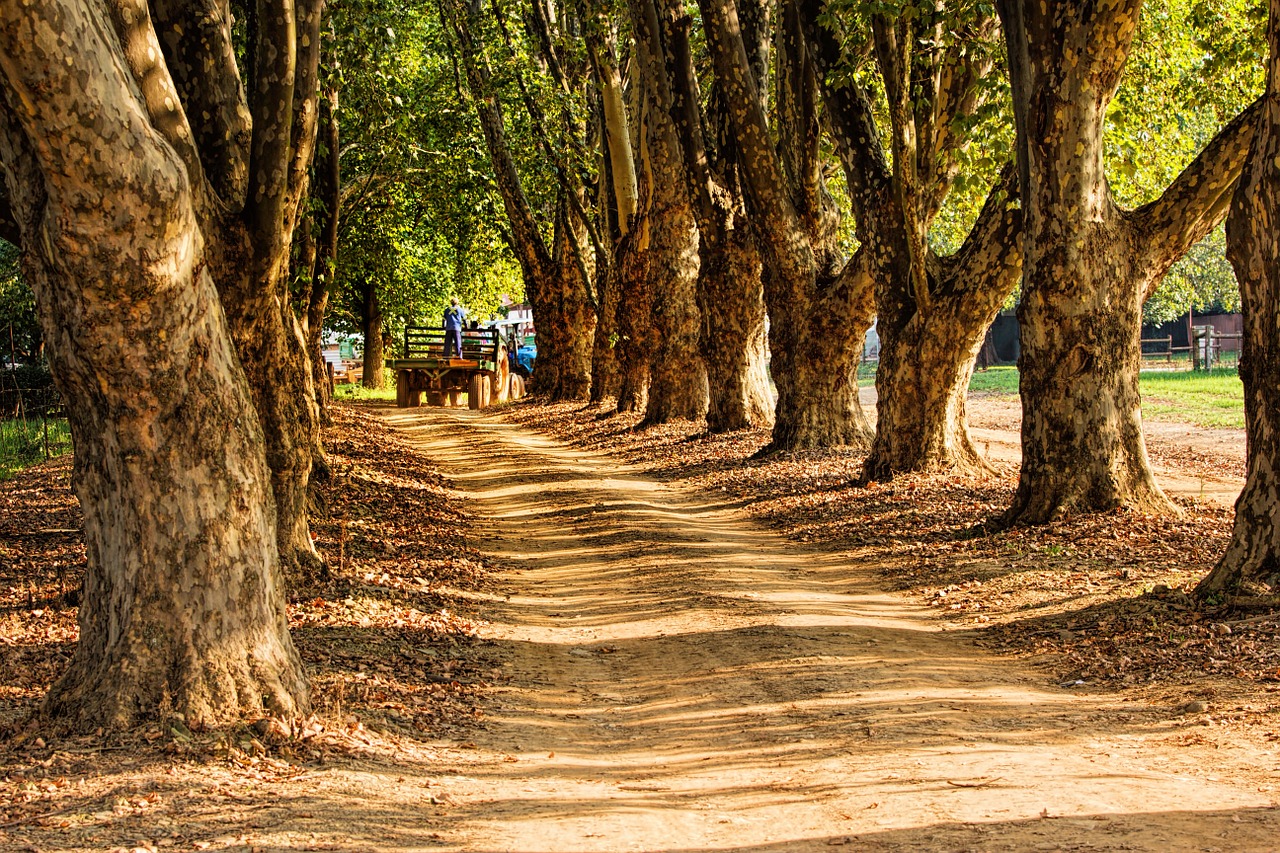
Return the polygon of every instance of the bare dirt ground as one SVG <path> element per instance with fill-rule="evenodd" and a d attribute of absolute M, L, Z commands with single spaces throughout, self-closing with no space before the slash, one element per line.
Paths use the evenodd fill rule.
<path fill-rule="evenodd" d="M 1245 481 L 1246 444 L 1244 430 L 1202 428 L 1180 423 L 1146 420 L 1144 426 L 1148 453 L 1162 488 L 1173 495 L 1210 501 L 1228 507 L 1233 506 Z M 989 459 L 1015 464 L 1021 460 L 1020 441 L 1021 408 L 1018 400 L 995 395 L 972 395 L 970 399 L 971 433 L 976 444 Z M 874 408 L 875 395 L 873 388 L 869 400 L 863 403 Z"/>
<path fill-rule="evenodd" d="M 1044 673 L 989 654 L 922 607 L 880 591 L 877 573 L 828 550 L 802 547 L 758 526 L 731 502 L 639 476 L 626 465 L 542 438 L 481 413 L 392 414 L 400 428 L 410 429 L 486 523 L 477 532 L 484 549 L 509 564 L 511 597 L 492 606 L 485 635 L 497 639 L 511 682 L 477 742 L 476 764 L 446 782 L 458 822 L 445 847 L 462 850 L 804 850 L 847 845 L 873 850 L 1274 849 L 1280 830 L 1274 785 L 1280 755 L 1274 747 L 1209 743 L 1193 714 L 1119 695 L 1075 693 L 1048 683 Z"/>
<path fill-rule="evenodd" d="M 510 411 L 379 410 L 405 441 L 382 459 L 369 445 L 346 448 L 346 479 L 362 482 L 365 513 L 321 525 L 322 547 L 344 554 L 338 580 L 295 597 L 295 627 L 319 687 L 320 713 L 280 743 L 257 743 L 252 730 L 198 736 L 193 744 L 157 731 L 103 750 L 95 739 L 46 741 L 19 719 L 58 669 L 17 597 L 6 612 L 28 635 L 11 645 L 42 667 L 37 681 L 12 691 L 0 719 L 12 727 L 0 757 L 0 849 L 611 851 L 824 850 L 1275 850 L 1280 847 L 1280 669 L 1269 617 L 1188 606 L 1180 590 L 1204 570 L 1229 529 L 1229 512 L 1208 502 L 1187 502 L 1185 519 L 1104 518 L 972 540 L 955 532 L 999 507 L 1010 489 L 1008 472 L 966 483 L 915 478 L 853 492 L 854 454 L 746 463 L 761 435 L 699 439 L 689 426 L 630 433 L 627 421 L 572 407 L 527 406 Z M 411 459 L 431 459 L 455 491 L 442 507 L 432 473 Z M 1017 430 L 999 411 L 980 429 Z M 491 581 L 471 578 L 481 564 L 498 572 Z M 431 540 L 436 517 L 448 549 Z M 416 527 L 414 498 L 426 502 Z"/>

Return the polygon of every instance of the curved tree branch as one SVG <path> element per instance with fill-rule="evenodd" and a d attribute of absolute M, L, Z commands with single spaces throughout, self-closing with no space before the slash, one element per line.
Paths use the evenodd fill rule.
<path fill-rule="evenodd" d="M 145 0 L 109 0 L 107 5 L 129 69 L 141 92 L 152 124 L 173 148 L 185 165 L 198 209 L 205 203 L 203 166 L 196 148 L 193 134 L 176 87 L 168 68 Z"/>
<path fill-rule="evenodd" d="M 1260 97 L 1225 126 L 1157 199 L 1125 215 L 1134 233 L 1133 245 L 1147 252 L 1148 265 L 1156 268 L 1158 274 L 1152 277 L 1145 298 L 1158 286 L 1166 270 L 1224 219 L 1246 160 L 1259 116 L 1263 111 L 1265 98 Z"/>
<path fill-rule="evenodd" d="M 187 115 L 202 117 L 192 129 L 194 142 L 211 189 L 229 209 L 238 211 L 244 207 L 248 184 L 248 169 L 252 124 L 232 38 L 230 4 L 225 0 L 150 0 L 155 31 L 163 50 L 168 68 Z"/>
<path fill-rule="evenodd" d="M 776 257 L 792 268 L 813 268 L 813 251 L 801 227 L 798 213 L 786 189 L 788 184 L 775 153 L 756 80 L 751 72 L 752 64 L 744 45 L 736 9 L 731 0 L 700 0 L 708 44 L 711 51 L 717 80 L 725 92 L 731 122 L 736 131 L 745 180 L 754 208 L 761 220 L 760 236 Z"/>
<path fill-rule="evenodd" d="M 308 194 L 308 185 L 318 132 L 319 98 L 320 27 L 326 0 L 297 0 L 298 34 L 298 46 L 293 100 L 292 133 L 292 154 L 289 165 L 286 219 L 296 223 L 299 207 Z"/>

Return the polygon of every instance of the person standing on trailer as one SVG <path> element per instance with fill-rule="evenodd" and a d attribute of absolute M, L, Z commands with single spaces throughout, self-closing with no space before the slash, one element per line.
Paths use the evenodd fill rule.
<path fill-rule="evenodd" d="M 467 316 L 465 309 L 459 302 L 458 298 L 455 296 L 450 299 L 450 305 L 444 310 L 443 321 L 445 332 L 444 357 L 449 358 L 451 349 L 458 358 L 462 356 L 462 339 L 461 332 Z"/>

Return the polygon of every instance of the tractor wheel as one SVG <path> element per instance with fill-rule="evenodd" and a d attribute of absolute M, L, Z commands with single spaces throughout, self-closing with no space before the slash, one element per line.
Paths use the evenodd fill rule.
<path fill-rule="evenodd" d="M 468 407 L 473 410 L 482 409 L 489 405 L 491 396 L 490 389 L 491 384 L 488 374 L 477 373 L 471 377 L 468 392 Z"/>

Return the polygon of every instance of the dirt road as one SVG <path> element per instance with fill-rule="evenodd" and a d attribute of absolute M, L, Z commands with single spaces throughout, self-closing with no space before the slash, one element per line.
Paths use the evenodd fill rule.
<path fill-rule="evenodd" d="M 927 612 L 873 587 L 874 571 L 831 554 L 803 550 L 708 499 L 634 476 L 623 466 L 524 432 L 488 413 L 433 409 L 386 413 L 436 460 L 481 522 L 474 543 L 508 565 L 502 597 L 484 606 L 507 684 L 473 749 L 451 753 L 453 771 L 431 780 L 439 845 L 457 851 L 608 851 L 817 850 L 843 846 L 859 850 L 1276 850 L 1280 843 L 1276 782 L 1280 755 L 1211 745 L 1196 723 L 1173 709 L 1059 688 L 1040 673 L 982 651 Z"/>

